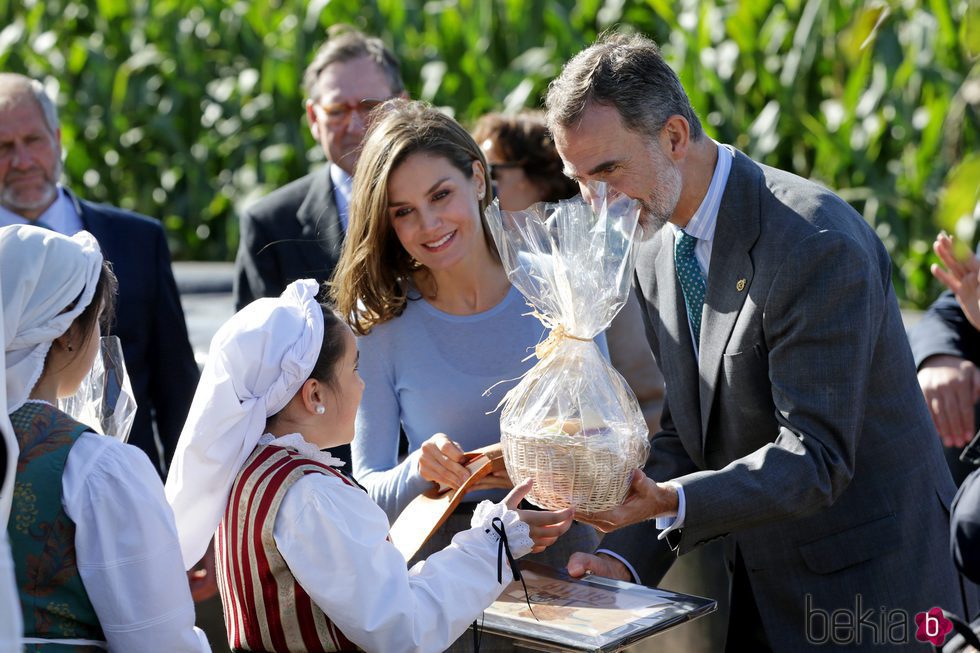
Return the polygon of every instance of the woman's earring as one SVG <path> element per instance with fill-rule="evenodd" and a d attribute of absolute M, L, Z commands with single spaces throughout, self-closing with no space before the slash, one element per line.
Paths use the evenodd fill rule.
<path fill-rule="evenodd" d="M 319 415 L 323 415 L 325 412 L 325 407 L 322 405 L 317 405 L 315 409 L 315 413 Z"/>
<path fill-rule="evenodd" d="M 66 345 L 68 351 L 71 352 L 73 352 L 73 348 L 70 343 Z"/>

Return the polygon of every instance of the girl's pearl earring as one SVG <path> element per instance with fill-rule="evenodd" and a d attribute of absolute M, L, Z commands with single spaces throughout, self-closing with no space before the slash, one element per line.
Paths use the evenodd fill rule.
<path fill-rule="evenodd" d="M 317 405 L 315 409 L 316 414 L 321 415 L 325 414 L 325 407 L 322 405 Z"/>

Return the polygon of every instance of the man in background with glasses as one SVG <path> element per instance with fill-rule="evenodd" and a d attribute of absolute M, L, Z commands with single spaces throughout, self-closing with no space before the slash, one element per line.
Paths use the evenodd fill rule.
<path fill-rule="evenodd" d="M 278 296 L 291 281 L 301 278 L 315 278 L 324 282 L 330 277 L 336 264 L 347 226 L 353 172 L 370 110 L 387 99 L 406 95 L 397 59 L 379 38 L 366 35 L 347 26 L 337 25 L 329 31 L 328 38 L 305 71 L 306 112 L 311 132 L 329 161 L 327 165 L 273 192 L 245 211 L 240 218 L 240 242 L 235 264 L 234 292 L 237 310 L 257 298 Z"/>

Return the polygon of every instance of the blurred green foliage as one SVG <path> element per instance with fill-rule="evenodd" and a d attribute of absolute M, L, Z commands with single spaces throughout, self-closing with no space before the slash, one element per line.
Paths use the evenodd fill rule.
<path fill-rule="evenodd" d="M 976 246 L 980 176 L 978 109 L 980 103 L 980 2 L 973 0 L 377 0 L 0 0 L 0 69 L 22 72 L 44 80 L 61 108 L 67 180 L 87 198 L 117 204 L 164 220 L 176 258 L 231 259 L 238 241 L 236 209 L 305 172 L 323 157 L 305 128 L 301 73 L 330 23 L 347 22 L 384 37 L 401 57 L 410 94 L 448 108 L 465 124 L 487 111 L 540 105 L 542 93 L 563 62 L 612 25 L 640 31 L 656 39 L 679 74 L 709 133 L 762 161 L 817 180 L 840 192 L 877 229 L 896 262 L 896 288 L 904 303 L 922 306 L 938 291 L 928 272 L 931 239 L 941 225 Z"/>

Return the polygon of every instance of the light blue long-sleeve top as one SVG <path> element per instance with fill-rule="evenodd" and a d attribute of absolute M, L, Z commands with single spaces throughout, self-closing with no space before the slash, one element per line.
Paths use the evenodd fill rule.
<path fill-rule="evenodd" d="M 503 300 L 491 309 L 474 315 L 451 315 L 434 307 L 412 290 L 403 314 L 358 339 L 360 374 L 366 384 L 357 417 L 352 452 L 353 474 L 393 521 L 409 502 L 432 485 L 418 473 L 419 446 L 435 433 L 443 432 L 465 450 L 470 450 L 500 441 L 499 412 L 494 410 L 504 395 L 537 360 L 525 360 L 547 333 L 541 323 L 532 316 L 522 294 L 512 287 Z M 399 464 L 398 453 L 400 427 L 406 432 L 410 454 Z M 500 499 L 502 491 L 489 491 L 468 495 L 467 500 Z M 605 357 L 609 357 L 604 334 L 595 339 Z M 486 390 L 500 381 L 489 396 L 483 396 Z"/>

